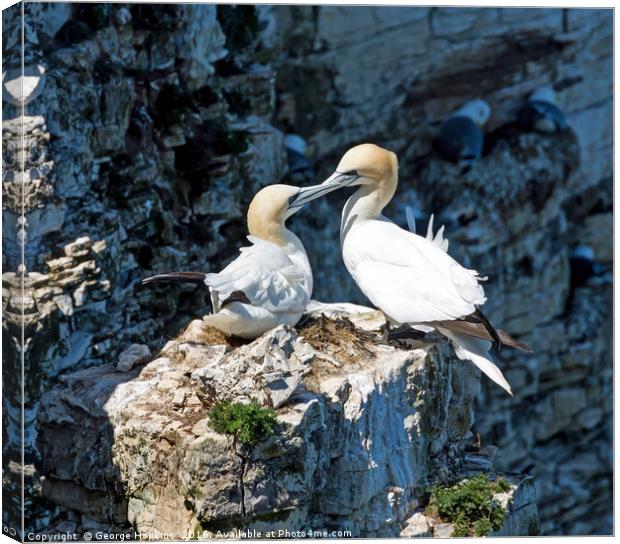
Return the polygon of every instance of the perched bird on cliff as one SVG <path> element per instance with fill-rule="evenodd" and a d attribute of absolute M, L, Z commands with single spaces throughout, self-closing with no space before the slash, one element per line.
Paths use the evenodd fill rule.
<path fill-rule="evenodd" d="M 481 128 L 487 121 L 491 112 L 490 106 L 483 99 L 476 99 L 468 102 L 448 117 L 442 124 L 439 137 L 439 151 L 446 160 L 457 163 L 465 168 L 469 168 L 481 157 L 484 144 L 484 135 Z"/>
<path fill-rule="evenodd" d="M 3 100 L 17 106 L 28 104 L 30 102 L 40 95 L 45 85 L 45 76 L 46 70 L 43 65 L 37 64 L 35 65 L 25 66 L 22 74 L 21 67 L 3 71 Z"/>
<path fill-rule="evenodd" d="M 251 246 L 240 248 L 240 255 L 219 273 L 188 272 L 176 272 L 154 276 L 143 280 L 143 284 L 168 281 L 186 283 L 206 284 L 209 289 L 214 313 L 204 317 L 205 323 L 226 333 L 248 339 L 252 339 L 281 324 L 295 325 L 309 302 L 313 285 L 312 271 L 303 244 L 295 234 L 286 228 L 285 222 L 306 203 L 330 191 L 321 185 L 299 188 L 287 185 L 277 184 L 263 188 L 255 195 L 248 209 L 247 220 Z"/>
<path fill-rule="evenodd" d="M 287 134 L 284 139 L 285 151 L 286 149 L 290 177 L 293 182 L 300 184 L 313 181 L 315 177 L 314 165 L 306 155 L 306 142 L 302 137 L 296 134 Z"/>
<path fill-rule="evenodd" d="M 571 270 L 571 288 L 576 288 L 584 285 L 593 276 L 597 273 L 597 264 L 595 262 L 593 249 L 589 246 L 579 245 L 570 252 L 569 258 L 569 262 Z"/>
<path fill-rule="evenodd" d="M 415 328 L 426 332 L 435 329 L 450 339 L 459 358 L 470 360 L 493 381 L 512 394 L 510 386 L 491 358 L 489 350 L 493 342 L 531 352 L 529 347 L 493 327 L 478 308 L 487 301 L 479 281 L 484 281 L 477 271 L 464 268 L 447 253 L 447 240 L 443 240 L 443 230 L 433 237 L 431 223 L 426 238 L 402 229 L 380 213 L 395 194 L 398 177 L 398 162 L 395 154 L 372 144 L 363 144 L 352 148 L 343 156 L 336 170 L 322 185 L 334 189 L 351 186 L 361 186 L 349 199 L 343 208 L 340 237 L 343 259 L 348 270 L 359 287 L 375 306 L 382 310 L 391 321 L 398 324 L 409 324 Z"/>
<path fill-rule="evenodd" d="M 517 122 L 520 127 L 525 130 L 533 130 L 541 132 L 550 133 L 561 131 L 567 127 L 566 117 L 558 105 L 558 97 L 556 92 L 549 86 L 541 86 L 533 91 L 525 103 L 517 113 Z"/>

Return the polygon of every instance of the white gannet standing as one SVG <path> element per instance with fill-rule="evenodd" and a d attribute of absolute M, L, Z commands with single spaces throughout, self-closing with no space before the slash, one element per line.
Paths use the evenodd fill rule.
<path fill-rule="evenodd" d="M 558 104 L 558 96 L 552 87 L 546 86 L 540 86 L 531 93 L 526 102 L 517 113 L 517 121 L 520 127 L 526 130 L 535 130 L 540 132 L 551 133 L 557 132 L 565 129 L 567 125 L 565 116 Z"/>
<path fill-rule="evenodd" d="M 311 296 L 313 285 L 312 271 L 303 245 L 299 238 L 285 226 L 285 221 L 306 203 L 330 191 L 322 186 L 311 186 L 302 189 L 288 185 L 276 184 L 264 188 L 255 195 L 248 209 L 247 220 L 251 246 L 240 248 L 240 255 L 219 273 L 188 272 L 176 272 L 154 276 L 143 280 L 142 284 L 168 281 L 207 284 L 210 294 L 214 313 L 204 317 L 205 323 L 226 333 L 248 339 L 252 339 L 281 324 L 295 325 L 305 310 Z"/>
<path fill-rule="evenodd" d="M 489 354 L 492 341 L 526 351 L 531 351 L 529 347 L 493 327 L 478 309 L 486 300 L 478 272 L 464 268 L 447 253 L 447 241 L 443 237 L 442 229 L 433 237 L 431 224 L 426 238 L 402 229 L 380 213 L 396 192 L 398 174 L 398 162 L 395 154 L 372 144 L 363 144 L 350 149 L 342 158 L 335 172 L 322 184 L 333 189 L 349 186 L 361 186 L 348 200 L 343 210 L 340 237 L 343 259 L 348 270 L 359 287 L 374 305 L 383 311 L 392 322 L 409 325 L 427 332 L 434 328 L 450 339 L 459 358 L 471 360 L 481 371 L 511 394 L 511 388 Z"/>
<path fill-rule="evenodd" d="M 483 99 L 475 99 L 467 103 L 449 116 L 442 124 L 439 137 L 439 151 L 444 158 L 465 167 L 471 167 L 482 155 L 484 143 L 484 135 L 481 128 L 487 121 L 491 112 L 490 106 Z"/>

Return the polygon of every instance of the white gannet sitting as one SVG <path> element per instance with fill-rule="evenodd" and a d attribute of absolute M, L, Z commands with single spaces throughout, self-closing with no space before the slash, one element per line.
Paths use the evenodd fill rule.
<path fill-rule="evenodd" d="M 226 333 L 248 339 L 252 339 L 281 324 L 295 325 L 305 310 L 311 296 L 313 285 L 312 271 L 303 244 L 297 236 L 285 227 L 285 221 L 308 202 L 328 192 L 325 187 L 319 186 L 300 188 L 287 185 L 276 184 L 264 188 L 255 195 L 248 209 L 247 220 L 251 246 L 241 248 L 239 256 L 219 273 L 179 272 L 158 275 L 143 280 L 143 284 L 166 281 L 206 284 L 209 289 L 214 313 L 204 317 L 205 323 Z"/>
<path fill-rule="evenodd" d="M 466 167 L 471 167 L 473 163 L 481 157 L 484 144 L 484 135 L 481 128 L 489 118 L 491 110 L 488 104 L 481 98 L 468 102 L 448 117 L 442 124 L 439 137 L 439 151 L 445 159 L 459 164 Z"/>
<path fill-rule="evenodd" d="M 17 106 L 25 105 L 31 102 L 40 95 L 44 87 L 46 79 L 46 69 L 42 64 L 25 66 L 23 71 L 19 68 L 14 68 L 3 72 L 2 92 L 3 100 Z"/>
<path fill-rule="evenodd" d="M 541 86 L 534 90 L 528 98 L 526 102 L 517 113 L 517 121 L 520 127 L 526 130 L 535 130 L 540 132 L 551 133 L 557 132 L 566 128 L 567 124 L 565 116 L 558 104 L 558 96 L 554 89 L 548 86 Z"/>
<path fill-rule="evenodd" d="M 442 230 L 433 238 L 431 224 L 426 238 L 404 230 L 380 213 L 396 192 L 398 173 L 398 162 L 395 154 L 372 144 L 362 144 L 351 149 L 344 155 L 335 173 L 322 184 L 333 189 L 349 186 L 361 186 L 348 200 L 343 210 L 340 237 L 343 259 L 348 270 L 359 287 L 375 306 L 382 310 L 393 323 L 406 324 L 427 332 L 434 328 L 450 339 L 459 358 L 471 360 L 491 379 L 512 394 L 508 383 L 488 353 L 493 341 L 527 351 L 531 350 L 502 331 L 494 329 L 477 307 L 487 301 L 479 281 L 483 280 L 475 270 L 466 269 L 447 254 L 447 241 L 443 239 Z"/>
<path fill-rule="evenodd" d="M 300 136 L 296 134 L 286 134 L 284 140 L 284 144 L 286 152 L 290 178 L 295 183 L 304 183 L 310 181 L 314 181 L 315 177 L 315 173 L 313 163 L 308 157 L 306 153 L 307 146 L 305 140 Z"/>

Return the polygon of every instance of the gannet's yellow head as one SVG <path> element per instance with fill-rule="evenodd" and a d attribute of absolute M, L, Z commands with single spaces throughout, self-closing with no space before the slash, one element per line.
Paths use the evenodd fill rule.
<path fill-rule="evenodd" d="M 356 185 L 371 184 L 380 185 L 391 181 L 397 179 L 398 171 L 398 161 L 396 155 L 390 151 L 373 144 L 365 143 L 354 147 L 348 150 L 344 155 L 338 165 L 336 172 L 352 178 L 357 178 L 354 183 L 353 180 L 346 185 Z"/>
<path fill-rule="evenodd" d="M 332 190 L 352 186 L 360 185 L 364 186 L 366 191 L 372 191 L 377 199 L 377 207 L 382 208 L 393 196 L 396 190 L 398 175 L 398 161 L 396 155 L 392 152 L 373 144 L 366 143 L 351 148 L 343 156 L 335 172 L 327 179 L 321 185 Z"/>
<path fill-rule="evenodd" d="M 283 225 L 286 218 L 285 214 L 288 209 L 288 200 L 299 190 L 295 187 L 281 184 L 275 184 L 263 188 L 256 194 L 249 205 L 247 217 L 248 227 L 250 234 L 257 235 L 266 225 L 273 224 L 278 224 Z"/>
<path fill-rule="evenodd" d="M 249 233 L 260 238 L 276 242 L 281 238 L 281 233 L 286 220 L 300 209 L 308 202 L 332 190 L 319 185 L 301 188 L 283 184 L 275 184 L 262 188 L 253 198 L 248 209 L 247 220 Z"/>

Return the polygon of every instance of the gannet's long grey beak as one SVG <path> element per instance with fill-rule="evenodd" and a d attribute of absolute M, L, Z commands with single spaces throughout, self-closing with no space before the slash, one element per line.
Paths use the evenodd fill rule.
<path fill-rule="evenodd" d="M 340 188 L 352 186 L 360 184 L 361 177 L 356 170 L 346 172 L 342 172 L 336 171 L 320 185 L 324 187 L 330 186 L 334 190 Z"/>
<path fill-rule="evenodd" d="M 300 188 L 297 193 L 289 199 L 288 208 L 286 212 L 286 218 L 290 217 L 306 204 L 311 201 L 338 189 L 359 184 L 360 175 L 355 171 L 345 172 L 347 173 L 336 172 L 319 185 Z"/>
<path fill-rule="evenodd" d="M 322 196 L 338 188 L 337 186 L 313 185 L 315 186 L 304 187 L 300 188 L 297 193 L 290 198 L 288 204 L 287 217 L 289 217 L 309 202 Z"/>

